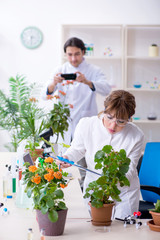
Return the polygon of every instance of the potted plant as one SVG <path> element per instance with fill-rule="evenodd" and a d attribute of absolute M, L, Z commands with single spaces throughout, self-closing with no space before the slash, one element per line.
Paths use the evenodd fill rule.
<path fill-rule="evenodd" d="M 149 209 L 150 211 L 149 212 L 152 216 L 154 225 L 160 226 L 160 201 L 158 198 L 157 201 L 155 205 L 155 209 Z"/>
<path fill-rule="evenodd" d="M 22 120 L 21 127 L 22 125 L 21 136 L 22 140 L 26 140 L 26 144 L 25 147 L 26 151 L 29 151 L 34 162 L 38 156 L 42 157 L 42 154 L 44 150 L 45 149 L 41 148 L 40 144 L 42 141 L 41 137 L 40 136 L 42 132 L 46 129 L 47 129 L 46 121 L 47 117 L 47 113 L 44 112 L 43 109 L 38 106 L 38 101 L 36 98 L 32 97 L 31 96 L 28 100 L 28 103 L 24 110 L 22 112 L 22 117 L 21 115 Z"/>
<path fill-rule="evenodd" d="M 45 123 L 46 115 L 43 110 L 38 106 L 38 102 L 35 98 L 31 96 L 33 89 L 36 89 L 34 84 L 29 84 L 25 81 L 25 77 L 17 75 L 16 78 L 11 77 L 9 80 L 10 92 L 8 96 L 0 89 L 0 127 L 5 130 L 9 131 L 11 139 L 11 143 L 6 146 L 10 151 L 16 152 L 20 142 L 23 140 L 28 140 L 27 147 L 31 147 L 32 142 L 32 150 L 38 147 L 41 139 L 38 137 L 41 133 L 46 127 Z"/>
<path fill-rule="evenodd" d="M 24 184 L 26 184 L 25 192 L 29 198 L 33 198 L 34 209 L 36 209 L 36 211 L 39 227 L 40 229 L 44 228 L 47 236 L 53 236 L 60 235 L 63 233 L 65 222 L 67 212 L 67 208 L 64 201 L 64 195 L 62 189 L 67 186 L 66 180 L 64 178 L 68 174 L 59 169 L 53 158 L 49 157 L 45 159 L 40 158 L 40 163 L 38 167 L 34 166 L 27 166 L 30 164 L 26 163 L 24 164 L 26 167 L 22 174 L 24 175 Z"/>
<path fill-rule="evenodd" d="M 95 169 L 102 169 L 102 173 L 100 177 L 95 181 L 90 182 L 83 198 L 89 198 L 90 202 L 92 221 L 92 225 L 106 225 L 106 226 L 111 224 L 111 220 L 112 208 L 114 204 L 114 200 L 121 201 L 120 196 L 119 198 L 120 191 L 117 186 L 118 183 L 121 187 L 126 186 L 130 186 L 129 180 L 125 176 L 129 168 L 130 160 L 126 155 L 125 149 L 121 149 L 119 152 L 114 150 L 111 145 L 105 145 L 102 149 L 96 152 L 94 161 L 96 162 Z M 108 212 L 109 216 L 106 216 Z M 102 216 L 105 219 L 101 219 Z"/>

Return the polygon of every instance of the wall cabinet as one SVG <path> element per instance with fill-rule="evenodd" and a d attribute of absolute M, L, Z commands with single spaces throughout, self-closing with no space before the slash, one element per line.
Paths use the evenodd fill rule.
<path fill-rule="evenodd" d="M 153 57 L 149 57 L 149 48 L 153 43 L 160 47 L 160 25 L 125 25 L 127 26 L 119 25 L 62 25 L 62 50 L 66 40 L 71 37 L 77 37 L 83 40 L 87 48 L 86 60 L 91 63 L 101 67 L 113 89 L 124 89 L 132 92 L 135 96 L 137 105 L 135 114 L 133 119 L 134 123 L 138 125 L 142 129 L 145 134 L 146 142 L 151 141 L 160 141 L 160 96 L 160 55 Z M 97 100 L 99 110 L 103 109 L 104 98 L 98 95 Z M 62 52 L 62 63 L 66 61 L 66 59 L 63 51 Z M 151 119 L 156 118 L 156 120 L 148 120 L 149 117 Z"/>

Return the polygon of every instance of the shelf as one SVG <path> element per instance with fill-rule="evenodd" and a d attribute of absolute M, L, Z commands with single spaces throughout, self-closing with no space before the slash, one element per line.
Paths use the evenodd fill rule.
<path fill-rule="evenodd" d="M 62 27 L 62 46 L 68 38 L 75 36 L 83 40 L 86 45 L 93 44 L 94 46 L 94 50 L 93 55 L 84 56 L 87 62 L 100 67 L 106 76 L 108 82 L 111 86 L 115 86 L 112 90 L 124 89 L 130 92 L 135 96 L 136 102 L 136 111 L 135 116 L 139 116 L 140 120 L 133 120 L 134 124 L 139 124 L 145 135 L 147 141 L 159 140 L 160 124 L 160 70 L 160 25 L 124 25 L 86 24 L 64 24 Z M 149 47 L 153 44 L 157 44 L 159 47 L 159 56 L 155 57 L 149 57 Z M 147 117 L 150 112 L 154 112 L 159 120 L 154 120 L 142 119 L 143 117 Z M 62 51 L 62 64 L 67 60 Z M 141 84 L 141 88 L 134 88 L 134 83 Z M 109 56 L 108 49 L 110 48 L 113 55 Z"/>
<path fill-rule="evenodd" d="M 160 57 L 154 57 L 140 56 L 126 56 L 127 59 L 142 60 L 153 61 L 159 61 L 160 59 Z"/>
<path fill-rule="evenodd" d="M 122 60 L 122 57 L 118 56 L 106 57 L 105 56 L 103 57 L 89 56 L 84 56 L 86 60 L 110 60 L 108 61 L 113 60 Z M 68 59 L 64 56 L 63 59 L 66 60 Z"/>
<path fill-rule="evenodd" d="M 155 89 L 141 88 L 126 88 L 127 91 L 138 92 L 150 92 L 155 93 L 156 92 L 160 92 L 160 89 Z"/>
<path fill-rule="evenodd" d="M 159 119 L 155 120 L 142 119 L 136 120 L 132 119 L 134 120 L 132 122 L 136 124 L 137 123 L 141 123 L 152 124 L 157 123 L 155 124 L 160 124 L 160 120 Z"/>

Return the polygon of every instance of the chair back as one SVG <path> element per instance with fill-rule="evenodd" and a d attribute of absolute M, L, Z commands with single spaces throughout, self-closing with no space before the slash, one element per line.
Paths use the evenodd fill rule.
<path fill-rule="evenodd" d="M 142 161 L 139 173 L 140 185 L 146 185 L 151 186 L 160 187 L 160 142 L 148 142 L 146 145 Z M 143 200 L 150 202 L 156 203 L 158 198 L 159 200 L 160 198 L 160 196 L 157 194 L 149 191 L 143 190 L 141 190 L 141 192 Z"/>

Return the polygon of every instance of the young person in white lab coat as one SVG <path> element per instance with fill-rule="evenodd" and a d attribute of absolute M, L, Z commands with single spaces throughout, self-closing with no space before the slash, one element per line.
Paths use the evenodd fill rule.
<path fill-rule="evenodd" d="M 130 187 L 118 187 L 121 191 L 120 196 L 122 202 L 116 202 L 115 209 L 115 213 L 114 217 L 121 218 L 123 219 L 129 215 L 132 215 L 134 211 L 138 211 L 140 192 L 140 187 L 139 180 L 136 168 L 144 146 L 144 136 L 141 130 L 134 124 L 130 120 L 134 114 L 136 105 L 134 96 L 130 93 L 126 91 L 122 90 L 118 90 L 113 92 L 105 99 L 104 106 L 104 111 L 98 116 L 89 117 L 81 119 L 76 128 L 74 138 L 69 149 L 65 152 L 64 157 L 76 162 L 80 159 L 85 156 L 87 167 L 92 170 L 101 173 L 100 170 L 95 170 L 95 166 L 94 157 L 97 151 L 102 149 L 104 145 L 112 145 L 113 149 L 118 151 L 121 149 L 125 149 L 127 155 L 131 160 L 129 170 L 126 175 L 130 182 Z M 84 182 L 84 192 L 89 183 L 90 182 L 97 179 L 97 175 L 86 171 L 86 176 Z M 65 163 L 61 162 L 62 167 L 67 167 L 70 165 Z"/>
<path fill-rule="evenodd" d="M 62 141 L 69 145 L 73 137 L 75 128 L 77 124 L 82 117 L 98 115 L 97 114 L 96 93 L 106 96 L 110 93 L 111 89 L 110 85 L 108 84 L 105 76 L 99 67 L 95 66 L 91 64 L 87 63 L 84 57 L 86 49 L 83 41 L 75 37 L 68 39 L 64 45 L 64 51 L 68 61 L 54 71 L 53 76 L 47 86 L 43 94 L 43 96 L 50 94 L 54 94 L 56 90 L 60 90 L 66 93 L 64 98 L 64 102 L 68 104 L 68 103 L 73 105 L 73 109 L 71 109 L 71 121 L 69 121 L 69 129 L 65 135 L 65 139 L 66 140 Z M 64 85 L 66 82 L 61 75 L 62 73 L 76 73 L 77 75 L 76 80 L 72 82 L 74 84 Z"/>

